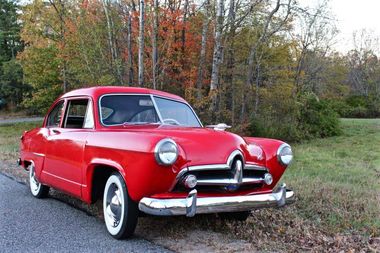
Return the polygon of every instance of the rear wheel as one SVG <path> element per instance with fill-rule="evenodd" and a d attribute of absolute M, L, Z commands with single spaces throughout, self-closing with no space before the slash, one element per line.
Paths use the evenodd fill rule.
<path fill-rule="evenodd" d="M 49 191 L 49 187 L 42 184 L 37 180 L 35 173 L 35 168 L 33 164 L 31 164 L 28 166 L 29 174 L 30 190 L 33 196 L 37 198 L 44 198 L 48 196 Z"/>
<path fill-rule="evenodd" d="M 136 202 L 135 202 L 129 197 L 126 185 L 122 177 L 119 173 L 113 173 L 108 179 L 105 186 L 103 197 L 103 210 L 105 222 L 108 231 L 114 238 L 119 239 L 123 239 L 132 236 L 135 230 L 137 224 L 138 216 L 138 207 Z"/>
<path fill-rule="evenodd" d="M 249 216 L 251 212 L 249 211 L 241 211 L 243 212 L 238 212 L 224 213 L 220 213 L 219 215 L 222 219 L 229 220 L 246 221 Z"/>

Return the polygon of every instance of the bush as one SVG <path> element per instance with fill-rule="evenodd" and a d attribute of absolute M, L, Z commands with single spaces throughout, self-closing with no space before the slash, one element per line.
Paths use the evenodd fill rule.
<path fill-rule="evenodd" d="M 251 118 L 247 130 L 247 134 L 251 136 L 263 136 L 269 138 L 281 139 L 287 141 L 298 141 L 306 139 L 334 136 L 341 133 L 340 123 L 338 115 L 328 101 L 320 101 L 314 94 L 308 94 L 301 97 L 297 103 L 297 106 L 291 106 L 295 110 L 281 113 L 261 114 Z"/>
<path fill-rule="evenodd" d="M 333 109 L 329 102 L 325 100 L 319 100 L 316 96 L 312 94 L 308 94 L 302 98 L 303 102 L 303 106 L 301 107 L 299 123 L 301 128 L 306 135 L 306 137 L 312 138 L 315 137 L 328 137 L 338 135 L 341 133 L 340 122 L 337 113 Z"/>
<path fill-rule="evenodd" d="M 331 99 L 326 100 L 327 104 L 328 103 L 332 110 L 333 110 L 341 117 L 350 117 L 348 116 L 352 113 L 352 109 L 354 109 L 348 104 L 347 104 L 345 100 Z"/>
<path fill-rule="evenodd" d="M 373 118 L 380 117 L 380 98 L 371 96 L 366 97 L 364 96 L 353 95 L 348 97 L 344 100 L 330 100 L 329 102 L 332 106 L 335 111 L 342 117 L 353 118 Z"/>

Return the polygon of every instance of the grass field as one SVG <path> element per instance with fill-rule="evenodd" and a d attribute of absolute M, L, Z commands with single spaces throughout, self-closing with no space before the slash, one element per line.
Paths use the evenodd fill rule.
<path fill-rule="evenodd" d="M 181 251 L 190 245 L 202 245 L 202 248 L 193 248 L 188 250 L 200 251 L 204 250 L 241 251 L 261 250 L 276 251 L 345 251 L 356 250 L 373 251 L 380 250 L 380 119 L 342 119 L 343 135 L 330 138 L 313 140 L 293 145 L 295 156 L 295 161 L 287 170 L 282 181 L 295 190 L 297 197 L 297 203 L 284 209 L 268 209 L 254 211 L 247 222 L 223 222 L 214 215 L 200 215 L 190 219 L 182 217 L 148 217 L 140 219 L 137 233 L 146 238 L 175 250 Z M 0 126 L 0 160 L 6 163 L 13 162 L 18 156 L 17 152 L 19 137 L 24 130 L 34 127 L 37 123 L 35 123 Z M 6 170 L 3 165 L 0 170 L 19 175 L 16 170 Z"/>
<path fill-rule="evenodd" d="M 18 157 L 19 145 L 20 138 L 22 134 L 25 130 L 29 130 L 36 127 L 41 125 L 41 122 L 30 122 L 26 123 L 22 123 L 12 124 L 0 125 L 0 160 L 11 160 L 15 161 Z"/>
<path fill-rule="evenodd" d="M 297 210 L 298 214 L 326 227 L 331 231 L 340 232 L 360 231 L 367 235 L 380 235 L 380 119 L 343 119 L 342 124 L 344 131 L 341 136 L 331 138 L 314 140 L 294 146 L 296 159 L 294 164 L 288 170 L 284 178 L 299 194 L 300 199 Z"/>

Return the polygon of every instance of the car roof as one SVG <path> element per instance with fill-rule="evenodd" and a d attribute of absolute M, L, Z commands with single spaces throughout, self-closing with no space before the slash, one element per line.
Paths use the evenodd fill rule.
<path fill-rule="evenodd" d="M 96 98 L 106 94 L 119 93 L 144 94 L 148 94 L 160 96 L 180 101 L 185 102 L 186 102 L 182 97 L 169 93 L 157 90 L 150 89 L 146 88 L 131 87 L 121 86 L 96 86 L 94 87 L 84 88 L 73 90 L 62 95 L 61 98 L 65 98 L 79 96 L 90 96 Z"/>

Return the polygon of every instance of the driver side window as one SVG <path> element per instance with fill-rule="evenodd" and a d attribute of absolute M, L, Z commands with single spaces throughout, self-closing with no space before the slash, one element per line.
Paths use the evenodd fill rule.
<path fill-rule="evenodd" d="M 59 127 L 60 125 L 62 114 L 63 107 L 64 103 L 64 101 L 60 101 L 52 110 L 49 115 L 47 120 L 46 127 Z"/>
<path fill-rule="evenodd" d="M 63 126 L 65 128 L 79 129 L 84 128 L 93 128 L 94 126 L 92 104 L 89 99 L 78 99 L 74 99 L 68 100 L 68 104 L 67 106 L 66 113 Z"/>

